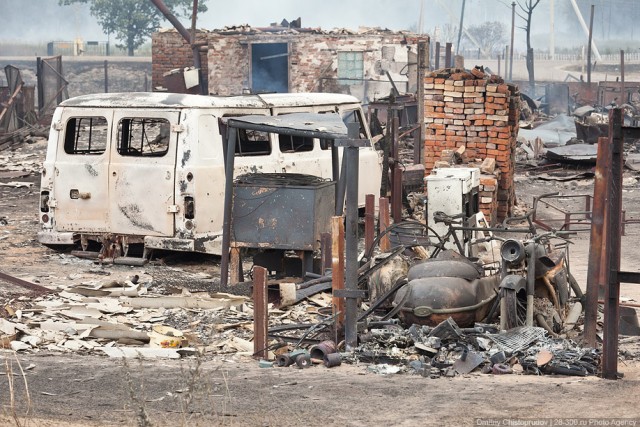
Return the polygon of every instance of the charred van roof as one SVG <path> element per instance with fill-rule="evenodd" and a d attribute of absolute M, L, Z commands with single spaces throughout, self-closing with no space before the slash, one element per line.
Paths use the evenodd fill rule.
<path fill-rule="evenodd" d="M 280 93 L 253 95 L 225 96 L 210 96 L 157 92 L 129 92 L 125 93 L 104 93 L 79 96 L 64 101 L 59 105 L 66 107 L 121 108 L 261 108 L 293 107 L 308 105 L 334 105 L 359 103 L 358 99 L 350 95 L 325 93 Z"/>

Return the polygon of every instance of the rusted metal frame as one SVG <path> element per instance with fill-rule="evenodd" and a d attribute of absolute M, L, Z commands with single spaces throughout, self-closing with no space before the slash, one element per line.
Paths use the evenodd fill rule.
<path fill-rule="evenodd" d="M 344 155 L 343 162 L 347 163 L 346 190 L 346 225 L 345 236 L 346 240 L 345 247 L 345 290 L 352 294 L 346 297 L 345 306 L 345 347 L 347 351 L 352 351 L 357 345 L 357 296 L 353 293 L 358 290 L 358 187 L 359 165 L 359 144 L 353 144 L 344 148 Z M 359 123 L 348 123 L 348 136 L 353 139 L 357 138 L 359 134 Z"/>
<path fill-rule="evenodd" d="M 391 155 L 392 159 L 391 168 L 391 202 L 392 216 L 395 223 L 402 222 L 402 174 L 400 169 L 401 167 L 399 159 L 399 137 L 398 139 L 399 118 L 395 114 L 392 121 L 391 138 Z"/>
<path fill-rule="evenodd" d="M 231 223 L 233 195 L 233 178 L 235 155 L 235 150 L 237 135 L 237 129 L 233 127 L 228 127 L 227 132 L 227 144 L 225 168 L 225 183 L 224 204 L 223 221 L 222 238 L 221 261 L 221 284 L 223 287 L 228 285 L 229 265 L 229 255 L 231 236 Z"/>
<path fill-rule="evenodd" d="M 35 292 L 42 293 L 53 293 L 54 291 L 42 286 L 20 279 L 2 272 L 0 272 L 0 280 L 19 286 L 23 288 L 31 290 Z"/>
<path fill-rule="evenodd" d="M 334 216 L 331 221 L 332 237 L 332 275 L 331 279 L 333 292 L 345 288 L 344 277 L 344 225 L 342 216 Z M 333 295 L 332 300 L 332 311 L 334 316 L 336 316 L 335 328 L 336 342 L 339 342 L 342 334 L 342 330 L 344 323 L 344 299 Z"/>
<path fill-rule="evenodd" d="M 365 253 L 369 253 L 373 244 L 375 237 L 375 196 L 372 194 L 367 194 L 365 197 L 365 209 L 364 224 L 365 228 L 364 232 L 365 236 Z"/>
<path fill-rule="evenodd" d="M 601 260 L 604 241 L 604 215 L 605 197 L 609 180 L 608 153 L 609 138 L 601 137 L 598 141 L 598 149 L 595 175 L 593 204 L 591 215 L 591 226 L 586 293 L 584 338 L 587 345 L 595 348 L 597 335 L 597 322 L 598 298 L 603 296 L 603 282 L 601 278 L 602 270 Z"/>
<path fill-rule="evenodd" d="M 267 270 L 259 266 L 253 266 L 253 292 L 254 314 L 254 350 L 253 357 L 266 358 L 268 357 L 267 341 L 268 331 L 268 303 L 267 280 Z"/>
<path fill-rule="evenodd" d="M 619 303 L 620 283 L 618 279 L 618 272 L 620 268 L 621 242 L 620 228 L 622 203 L 623 138 L 622 129 L 623 123 L 623 117 L 621 108 L 614 108 L 609 113 L 609 146 L 610 172 L 607 193 L 608 200 L 605 206 L 605 247 L 602 253 L 605 260 L 606 281 L 604 302 L 603 350 L 602 367 L 602 377 L 608 379 L 618 379 L 618 373 L 617 369 L 619 320 Z"/>
<path fill-rule="evenodd" d="M 383 234 L 385 230 L 389 227 L 390 223 L 389 200 L 385 197 L 381 197 L 379 200 L 379 234 Z M 391 246 L 388 234 L 386 232 L 380 240 L 380 251 L 386 252 L 390 250 Z"/>

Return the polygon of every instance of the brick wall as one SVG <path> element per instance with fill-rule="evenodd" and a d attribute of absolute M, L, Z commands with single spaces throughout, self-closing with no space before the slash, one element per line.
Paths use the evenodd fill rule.
<path fill-rule="evenodd" d="M 251 43 L 289 43 L 289 91 L 294 92 L 326 92 L 349 93 L 365 101 L 388 95 L 392 88 L 384 71 L 389 72 L 401 91 L 405 89 L 407 77 L 400 73 L 405 73 L 408 60 L 408 45 L 416 52 L 418 39 L 414 36 L 409 37 L 405 34 L 386 31 L 374 31 L 356 34 L 348 32 L 302 32 L 286 31 L 278 33 L 245 28 L 241 31 L 199 32 L 198 39 L 207 41 L 208 49 L 203 65 L 207 75 L 209 92 L 213 94 L 224 95 L 240 94 L 251 86 Z M 153 77 L 154 86 L 162 85 L 162 74 L 172 69 L 192 65 L 192 54 L 190 48 L 176 31 L 170 30 L 154 34 L 152 39 Z M 338 51 L 363 51 L 365 82 L 352 82 L 343 85 L 337 79 Z"/>
<path fill-rule="evenodd" d="M 483 172 L 492 173 L 493 176 L 481 176 L 481 207 L 491 224 L 500 221 L 508 216 L 515 201 L 513 181 L 515 164 L 515 148 L 519 116 L 519 92 L 517 86 L 506 84 L 499 76 L 487 76 L 480 67 L 469 71 L 461 69 L 444 69 L 429 73 L 425 79 L 425 122 L 426 132 L 424 146 L 424 162 L 427 175 L 445 152 L 448 158 L 452 149 L 463 153 L 467 162 L 473 163 L 478 160 L 495 159 L 495 170 L 484 168 Z"/>
<path fill-rule="evenodd" d="M 162 75 L 174 69 L 181 68 L 190 67 L 194 65 L 192 49 L 189 45 L 176 30 L 166 30 L 152 34 L 152 88 L 163 86 L 164 80 Z M 206 78 L 208 74 L 208 65 L 207 52 L 201 52 L 202 75 Z M 207 43 L 208 37 L 208 33 L 204 31 L 198 31 L 196 37 L 197 43 Z"/>

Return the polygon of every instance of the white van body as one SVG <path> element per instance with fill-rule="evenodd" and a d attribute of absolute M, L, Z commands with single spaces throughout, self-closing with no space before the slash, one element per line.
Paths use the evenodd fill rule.
<path fill-rule="evenodd" d="M 118 243 L 126 252 L 129 244 L 142 243 L 146 249 L 162 249 L 220 254 L 223 217 L 223 196 L 225 190 L 223 144 L 219 123 L 219 118 L 252 114 L 277 115 L 300 112 L 324 113 L 333 112 L 361 123 L 361 138 L 371 138 L 359 101 L 350 95 L 320 93 L 251 95 L 226 97 L 157 93 L 116 93 L 81 96 L 64 101 L 54 112 L 42 175 L 41 189 L 39 242 L 48 245 L 69 245 L 80 241 L 85 249 L 90 241 Z M 321 145 L 318 139 L 308 140 L 300 147 L 276 134 L 263 134 L 260 151 L 237 152 L 234 176 L 250 172 L 280 173 L 285 172 L 301 173 L 332 178 L 331 150 Z M 360 148 L 359 205 L 364 206 L 364 194 L 379 194 L 383 161 L 373 147 Z M 248 136 L 240 145 L 240 151 L 245 143 L 250 148 L 252 141 Z"/>

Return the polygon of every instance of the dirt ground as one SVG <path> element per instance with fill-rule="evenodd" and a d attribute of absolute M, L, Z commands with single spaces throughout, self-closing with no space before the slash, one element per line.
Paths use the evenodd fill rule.
<path fill-rule="evenodd" d="M 0 425 L 67 426 L 116 425 L 225 425 L 234 426 L 343 425 L 352 426 L 519 425 L 536 420 L 546 425 L 640 425 L 640 410 L 637 397 L 640 390 L 640 343 L 631 339 L 621 345 L 621 351 L 634 356 L 628 360 L 622 356 L 618 367 L 625 377 L 617 382 L 588 377 L 504 375 L 497 376 L 478 373 L 452 378 L 431 379 L 409 374 L 380 375 L 368 371 L 366 365 L 345 365 L 330 370 L 320 366 L 304 370 L 281 368 L 261 369 L 255 360 L 238 356 L 207 356 L 174 360 L 124 362 L 106 357 L 56 353 L 45 351 L 27 355 L 4 351 L 0 354 L 6 366 L 0 368 L 0 398 L 4 413 Z M 0 271 L 54 288 L 80 274 L 85 278 L 100 277 L 106 269 L 112 278 L 129 277 L 141 267 L 116 266 L 96 267 L 92 263 L 47 249 L 36 242 L 39 174 L 17 179 L 0 179 L 0 183 L 22 181 L 35 183 L 31 188 L 0 187 L 0 218 L 6 217 L 7 225 L 0 225 Z M 531 206 L 533 196 L 559 190 L 564 194 L 593 194 L 592 179 L 563 182 L 544 181 L 522 171 L 516 183 L 520 207 Z M 578 233 L 571 248 L 571 270 L 583 287 L 587 273 L 588 233 Z M 217 273 L 218 263 L 214 257 L 176 258 L 168 257 L 159 269 L 178 265 L 185 271 Z M 623 269 L 637 272 L 640 259 L 637 243 L 640 225 L 628 225 L 623 242 Z M 640 189 L 634 176 L 627 172 L 625 176 L 624 203 L 628 218 L 640 212 Z M 14 155 L 43 161 L 45 142 L 22 146 Z M 4 301 L 29 294 L 22 289 L 0 282 L 0 295 Z M 621 295 L 640 302 L 640 286 L 623 285 Z M 580 209 L 567 199 L 558 202 L 569 209 Z M 551 218 L 551 210 L 541 210 L 540 217 Z M 26 398 L 25 382 L 30 398 Z"/>

